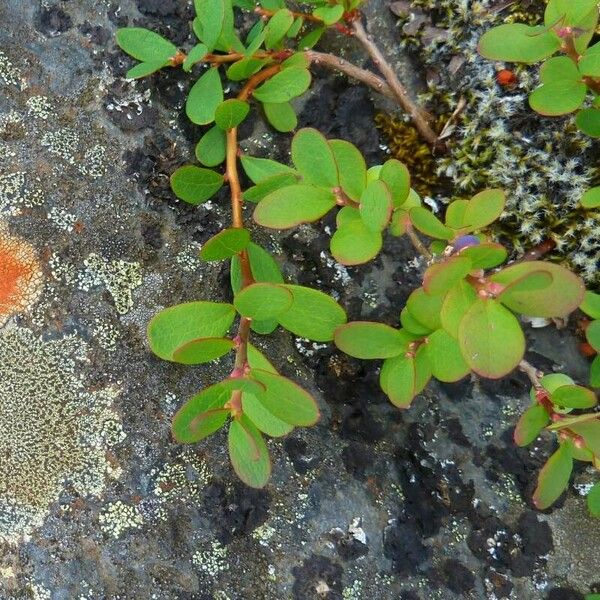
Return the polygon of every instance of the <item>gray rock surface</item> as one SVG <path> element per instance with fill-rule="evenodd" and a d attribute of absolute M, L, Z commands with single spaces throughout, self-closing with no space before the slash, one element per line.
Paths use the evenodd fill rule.
<path fill-rule="evenodd" d="M 222 433 L 195 447 L 178 446 L 170 437 L 170 419 L 183 400 L 228 371 L 228 364 L 191 368 L 161 362 L 148 352 L 145 325 L 158 309 L 190 299 L 229 299 L 227 267 L 202 263 L 197 256 L 202 243 L 229 221 L 226 191 L 200 209 L 182 205 L 170 194 L 168 177 L 175 167 L 191 159 L 198 133 L 181 112 L 189 78 L 175 71 L 133 84 L 121 78 L 130 64 L 113 43 L 116 26 L 137 24 L 157 29 L 180 45 L 189 47 L 191 5 L 183 0 L 60 1 L 0 0 L 0 253 L 1 293 L 0 316 L 0 597 L 8 599 L 329 599 L 578 598 L 600 580 L 600 560 L 595 550 L 600 524 L 586 516 L 583 494 L 592 475 L 580 469 L 561 507 L 540 515 L 529 504 L 535 473 L 551 447 L 545 438 L 531 450 L 515 449 L 510 439 L 516 413 L 528 403 L 527 383 L 519 374 L 497 383 L 470 381 L 452 385 L 431 385 L 408 412 L 394 410 L 378 388 L 376 367 L 348 359 L 331 348 L 307 343 L 280 332 L 258 343 L 284 372 L 300 381 L 318 397 L 324 417 L 318 426 L 270 443 L 274 466 L 273 480 L 263 492 L 246 489 L 231 472 Z M 323 225 L 272 237 L 257 229 L 255 236 L 278 258 L 289 280 L 321 287 L 338 296 L 352 316 L 395 322 L 399 308 L 419 276 L 409 248 L 402 241 L 388 240 L 383 254 L 370 266 L 345 270 L 330 259 Z M 366 92 L 324 72 L 303 105 L 301 122 L 354 141 L 374 163 L 384 158 L 372 121 L 373 106 Z M 585 368 L 569 330 L 532 331 L 532 362 L 544 369 L 566 368 L 574 377 L 585 378 Z M 285 156 L 289 141 L 256 123 L 243 134 L 242 146 L 257 155 Z M 369 8 L 380 40 L 393 53 L 395 36 L 382 3 Z"/>

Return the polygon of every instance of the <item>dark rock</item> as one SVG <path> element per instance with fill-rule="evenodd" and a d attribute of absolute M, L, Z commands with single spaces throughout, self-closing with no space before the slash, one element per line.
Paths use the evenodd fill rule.
<path fill-rule="evenodd" d="M 71 29 L 73 24 L 71 16 L 63 10 L 55 5 L 49 8 L 43 8 L 40 10 L 36 25 L 37 29 L 45 35 L 49 37 L 55 37 Z"/>
<path fill-rule="evenodd" d="M 307 600 L 321 597 L 334 600 L 342 600 L 342 580 L 343 570 L 340 565 L 323 556 L 313 554 L 303 562 L 301 566 L 293 567 L 292 572 L 295 578 L 292 590 L 294 600 Z"/>
<path fill-rule="evenodd" d="M 409 575 L 425 572 L 425 564 L 429 559 L 431 555 L 431 550 L 422 543 L 422 538 L 419 531 L 415 525 L 410 523 L 398 523 L 388 527 L 384 531 L 384 552 L 386 557 L 392 560 L 392 569 L 397 573 L 401 575 Z"/>
<path fill-rule="evenodd" d="M 547 597 L 547 600 L 585 600 L 584 595 L 580 593 L 575 590 L 568 588 L 564 588 L 555 588 L 550 591 Z"/>
<path fill-rule="evenodd" d="M 448 559 L 443 564 L 442 571 L 446 587 L 456 594 L 464 594 L 474 588 L 475 584 L 475 579 L 473 573 L 457 560 L 453 559 Z"/>

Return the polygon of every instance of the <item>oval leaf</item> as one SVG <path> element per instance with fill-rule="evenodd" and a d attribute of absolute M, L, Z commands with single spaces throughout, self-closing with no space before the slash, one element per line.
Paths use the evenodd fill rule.
<path fill-rule="evenodd" d="M 281 286 L 269 283 L 254 283 L 241 290 L 236 296 L 234 300 L 234 305 L 237 311 L 243 316 L 253 319 L 263 320 L 275 318 L 291 307 L 293 297 L 290 291 Z"/>
<path fill-rule="evenodd" d="M 450 383 L 458 381 L 466 376 L 471 371 L 463 357 L 457 340 L 443 329 L 438 330 L 429 335 L 425 346 L 427 359 L 431 368 L 432 375 L 437 379 L 441 381 Z"/>
<path fill-rule="evenodd" d="M 132 27 L 117 29 L 116 38 L 117 43 L 122 50 L 134 58 L 144 62 L 153 63 L 166 63 L 171 58 L 177 54 L 178 50 L 176 46 L 158 34 L 145 28 Z"/>
<path fill-rule="evenodd" d="M 222 175 L 210 169 L 205 169 L 191 165 L 181 167 L 174 172 L 171 177 L 171 186 L 176 196 L 182 200 L 190 204 L 197 205 L 210 199 L 222 186 L 224 181 Z"/>
<path fill-rule="evenodd" d="M 369 359 L 390 358 L 406 351 L 410 340 L 399 331 L 385 324 L 365 321 L 358 321 L 345 324 L 337 328 L 335 332 L 334 342 L 339 349 L 351 356 L 362 359 Z"/>
<path fill-rule="evenodd" d="M 383 231 L 387 226 L 390 220 L 392 211 L 392 198 L 386 184 L 380 181 L 373 181 L 368 184 L 361 196 L 360 201 L 360 214 L 364 224 L 370 231 L 377 232 Z"/>
<path fill-rule="evenodd" d="M 410 209 L 409 213 L 411 221 L 415 228 L 430 237 L 448 240 L 454 237 L 454 232 L 435 217 L 431 211 L 421 206 L 417 206 Z"/>
<path fill-rule="evenodd" d="M 201 364 L 210 362 L 226 354 L 235 347 L 235 343 L 230 338 L 221 338 L 211 337 L 209 338 L 202 338 L 190 341 L 180 346 L 173 352 L 171 360 L 178 363 L 190 365 Z"/>
<path fill-rule="evenodd" d="M 550 418 L 545 408 L 541 405 L 536 403 L 528 408 L 521 416 L 516 426 L 514 434 L 514 440 L 517 445 L 523 447 L 528 445 L 534 441 L 539 435 L 542 429 L 550 422 Z"/>
<path fill-rule="evenodd" d="M 344 140 L 330 140 L 329 142 L 339 174 L 339 184 L 346 195 L 354 201 L 359 201 L 367 183 L 367 169 L 365 161 L 360 151 L 352 144 Z"/>
<path fill-rule="evenodd" d="M 252 422 L 243 415 L 241 417 L 233 420 L 230 425 L 228 437 L 228 446 L 231 463 L 236 473 L 245 484 L 254 488 L 263 488 L 270 478 L 271 470 L 271 463 L 267 447 L 261 434 Z"/>
<path fill-rule="evenodd" d="M 271 414 L 258 399 L 256 396 L 248 393 L 243 393 L 242 398 L 242 405 L 244 413 L 260 431 L 272 437 L 280 437 L 286 435 L 292 431 L 294 427 Z"/>
<path fill-rule="evenodd" d="M 226 100 L 216 107 L 214 118 L 217 126 L 225 131 L 239 126 L 249 113 L 249 104 L 246 102 L 235 98 Z"/>
<path fill-rule="evenodd" d="M 338 171 L 333 152 L 325 137 L 317 129 L 303 128 L 297 132 L 292 141 L 291 154 L 294 165 L 301 174 L 305 183 L 333 188 L 338 185 Z"/>
<path fill-rule="evenodd" d="M 536 507 L 541 510 L 549 508 L 561 495 L 568 485 L 573 466 L 572 449 L 571 442 L 567 441 L 560 445 L 559 449 L 549 458 L 539 474 L 537 487 L 534 493 L 533 500 Z"/>
<path fill-rule="evenodd" d="M 347 266 L 363 264 L 374 258 L 380 252 L 383 242 L 382 234 L 368 229 L 361 219 L 348 222 L 338 227 L 331 239 L 330 244 L 330 250 L 337 262 Z"/>
<path fill-rule="evenodd" d="M 276 103 L 280 103 L 287 102 L 296 97 L 301 95 L 309 88 L 311 80 L 310 72 L 306 68 L 300 67 L 291 67 L 282 70 L 257 88 L 253 93 L 253 97 L 261 102 Z"/>
<path fill-rule="evenodd" d="M 595 394 L 590 390 L 584 387 L 576 385 L 565 385 L 555 389 L 550 396 L 552 402 L 559 407 L 573 408 L 578 409 L 591 408 L 597 404 L 597 399 Z"/>
<path fill-rule="evenodd" d="M 202 248 L 200 252 L 200 257 L 207 261 L 216 261 L 230 258 L 238 254 L 248 246 L 250 242 L 250 234 L 248 230 L 243 228 L 228 228 L 223 230 L 208 240 Z"/>
<path fill-rule="evenodd" d="M 187 98 L 186 105 L 186 113 L 189 119 L 194 123 L 203 125 L 210 123 L 214 120 L 217 107 L 223 102 L 223 90 L 221 81 L 217 67 L 212 67 L 205 72 L 196 82 L 192 87 Z"/>

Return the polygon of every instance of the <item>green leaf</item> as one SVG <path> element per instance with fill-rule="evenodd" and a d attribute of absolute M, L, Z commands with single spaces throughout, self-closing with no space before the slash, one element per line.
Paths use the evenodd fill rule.
<path fill-rule="evenodd" d="M 538 479 L 538 484 L 533 497 L 533 501 L 536 507 L 541 510 L 549 508 L 561 495 L 567 487 L 569 482 L 573 466 L 572 449 L 572 445 L 570 441 L 566 441 L 561 444 L 559 448 L 548 460 L 540 472 Z"/>
<path fill-rule="evenodd" d="M 218 383 L 205 389 L 190 399 L 178 410 L 173 419 L 172 426 L 172 432 L 175 439 L 180 443 L 195 443 L 210 435 L 222 427 L 228 418 L 229 411 L 223 408 L 225 404 L 230 398 L 231 392 Z"/>
<path fill-rule="evenodd" d="M 461 229 L 468 225 L 464 221 L 464 215 L 469 204 L 469 201 L 462 199 L 451 202 L 446 208 L 445 223 L 448 227 L 455 229 Z"/>
<path fill-rule="evenodd" d="M 277 317 L 291 307 L 293 298 L 291 292 L 283 287 L 275 284 L 267 283 L 255 283 L 248 286 L 242 290 L 235 296 L 234 303 L 235 308 L 241 315 L 252 319 L 263 320 L 272 319 Z"/>
<path fill-rule="evenodd" d="M 241 81 L 249 78 L 260 70 L 269 61 L 265 59 L 259 59 L 251 57 L 246 57 L 230 65 L 227 69 L 226 74 L 228 78 L 233 81 Z"/>
<path fill-rule="evenodd" d="M 186 113 L 189 119 L 194 123 L 203 125 L 208 124 L 214 121 L 216 108 L 223 102 L 223 90 L 221 81 L 217 67 L 212 67 L 207 70 L 196 82 L 192 87 L 187 98 L 186 105 Z"/>
<path fill-rule="evenodd" d="M 283 164 L 273 160 L 248 156 L 244 155 L 241 159 L 242 166 L 247 176 L 251 179 L 253 183 L 257 184 L 270 177 L 280 174 L 298 174 L 295 170 Z"/>
<path fill-rule="evenodd" d="M 214 117 L 215 119 L 216 125 L 225 131 L 239 126 L 249 113 L 249 104 L 244 101 L 236 99 L 227 99 L 217 106 Z"/>
<path fill-rule="evenodd" d="M 425 345 L 421 345 L 418 349 L 414 358 L 415 374 L 415 395 L 422 392 L 430 380 L 432 376 L 431 366 L 427 354 L 427 350 Z"/>
<path fill-rule="evenodd" d="M 259 351 L 256 347 L 251 344 L 248 344 L 247 349 L 248 363 L 251 368 L 259 369 L 267 371 L 274 373 L 278 373 L 275 368 L 263 353 Z"/>
<path fill-rule="evenodd" d="M 596 208 L 600 206 L 600 186 L 589 189 L 585 192 L 580 202 L 583 207 L 588 209 L 592 208 Z"/>
<path fill-rule="evenodd" d="M 315 129 L 309 128 L 303 128 L 296 133 L 292 141 L 291 152 L 292 160 L 296 168 L 301 174 L 305 183 L 333 188 L 338 185 L 338 171 L 333 152 L 325 137 Z"/>
<path fill-rule="evenodd" d="M 520 263 L 509 266 L 494 274 L 490 277 L 491 281 L 508 286 L 520 279 L 540 271 L 549 273 L 552 278 L 552 283 L 546 287 L 540 286 L 530 291 L 522 289 L 509 291 L 501 296 L 501 301 L 512 310 L 530 316 L 536 316 L 549 318 L 566 316 L 577 308 L 581 303 L 584 297 L 585 287 L 582 280 L 566 268 L 553 263 L 538 261 L 525 261 Z"/>
<path fill-rule="evenodd" d="M 355 201 L 359 200 L 367 184 L 366 179 L 367 167 L 361 152 L 352 144 L 344 140 L 339 140 L 335 139 L 328 142 L 333 154 L 339 175 L 339 182 L 340 186 L 346 195 L 351 199 Z"/>
<path fill-rule="evenodd" d="M 283 103 L 301 95 L 309 88 L 311 81 L 311 77 L 310 73 L 306 68 L 298 67 L 293 67 L 282 70 L 257 88 L 253 93 L 253 97 L 261 102 L 274 103 Z"/>
<path fill-rule="evenodd" d="M 183 345 L 200 338 L 222 337 L 227 333 L 235 317 L 235 310 L 232 305 L 223 303 L 198 301 L 181 304 L 165 309 L 153 317 L 148 326 L 148 337 L 151 349 L 158 356 L 166 360 L 173 360 L 173 353 Z"/>
<path fill-rule="evenodd" d="M 231 463 L 236 473 L 245 484 L 254 488 L 263 488 L 270 478 L 271 470 L 271 463 L 267 447 L 261 434 L 252 422 L 243 415 L 241 417 L 233 420 L 230 425 L 228 439 L 228 446 Z"/>
<path fill-rule="evenodd" d="M 275 175 L 263 180 L 258 184 L 247 189 L 243 194 L 243 199 L 255 203 L 259 202 L 272 193 L 282 188 L 286 188 L 299 182 L 299 176 L 287 173 L 280 173 L 282 174 Z"/>
<path fill-rule="evenodd" d="M 506 375 L 516 368 L 523 356 L 525 349 L 525 339 L 520 324 L 513 314 L 496 301 L 489 299 L 482 299 L 478 298 L 471 306 L 460 323 L 458 331 L 458 339 L 463 357 L 472 370 L 484 377 L 492 379 L 497 379 Z"/>
<path fill-rule="evenodd" d="M 191 51 L 187 55 L 183 63 L 182 67 L 185 72 L 190 72 L 194 64 L 201 62 L 208 52 L 208 47 L 204 44 L 200 43 L 193 47 Z"/>
<path fill-rule="evenodd" d="M 298 184 L 278 189 L 265 197 L 256 207 L 254 211 L 254 220 L 262 226 L 277 229 L 284 229 L 293 227 L 302 223 L 312 222 L 319 219 L 335 206 L 336 202 L 335 196 L 330 190 L 312 185 Z"/>
<path fill-rule="evenodd" d="M 590 345 L 598 352 L 600 352 L 600 320 L 594 320 L 587 326 L 585 331 L 587 340 Z"/>
<path fill-rule="evenodd" d="M 454 337 L 458 337 L 459 326 L 464 316 L 475 302 L 478 297 L 476 292 L 472 285 L 463 280 L 461 281 L 448 292 L 443 301 L 439 316 L 443 328 Z"/>
<path fill-rule="evenodd" d="M 280 437 L 286 435 L 292 431 L 294 427 L 271 414 L 258 399 L 256 396 L 248 393 L 243 393 L 242 398 L 242 405 L 244 413 L 260 431 L 272 437 Z"/>
<path fill-rule="evenodd" d="M 116 38 L 117 43 L 122 50 L 134 58 L 144 62 L 155 64 L 160 63 L 167 63 L 171 58 L 177 54 L 178 50 L 176 46 L 158 34 L 145 28 L 132 27 L 117 29 Z"/>
<path fill-rule="evenodd" d="M 383 164 L 379 174 L 379 179 L 385 183 L 391 192 L 394 207 L 399 207 L 404 205 L 410 193 L 410 175 L 406 165 L 395 159 L 390 159 Z"/>
<path fill-rule="evenodd" d="M 296 285 L 284 285 L 293 295 L 293 305 L 282 315 L 278 318 L 280 325 L 297 336 L 307 338 L 314 341 L 324 342 L 333 340 L 335 329 L 346 322 L 347 318 L 345 312 L 339 304 L 328 295 L 313 289 Z"/>
<path fill-rule="evenodd" d="M 294 22 L 294 17 L 291 11 L 286 8 L 278 9 L 265 26 L 265 45 L 267 49 L 272 49 L 279 45 Z"/>
<path fill-rule="evenodd" d="M 225 5 L 223 0 L 194 0 L 195 8 L 198 19 L 202 29 L 202 35 L 201 40 L 210 50 L 214 49 L 221 36 L 225 19 Z"/>
<path fill-rule="evenodd" d="M 384 230 L 389 223 L 392 212 L 392 197 L 386 184 L 381 181 L 373 181 L 368 184 L 361 196 L 360 201 L 360 215 L 365 226 L 372 232 L 380 232 Z"/>
<path fill-rule="evenodd" d="M 267 391 L 256 397 L 269 412 L 282 421 L 297 426 L 310 426 L 315 424 L 320 417 L 318 406 L 313 397 L 305 390 L 289 379 L 280 375 L 258 369 L 251 369 L 250 376 L 264 385 Z"/>
<path fill-rule="evenodd" d="M 238 254 L 247 247 L 250 242 L 250 234 L 248 230 L 243 228 L 226 228 L 208 240 L 202 248 L 200 252 L 200 257 L 207 261 L 215 261 L 227 259 Z"/>
<path fill-rule="evenodd" d="M 600 319 L 600 294 L 589 291 L 586 290 L 583 301 L 579 308 L 586 314 L 594 319 Z"/>
<path fill-rule="evenodd" d="M 141 62 L 133 67 L 127 71 L 126 76 L 127 79 L 135 79 L 147 76 L 159 70 L 163 67 L 169 63 L 159 62 Z"/>
<path fill-rule="evenodd" d="M 351 266 L 365 263 L 374 258 L 381 250 L 383 241 L 382 234 L 368 229 L 362 220 L 349 222 L 338 227 L 330 241 L 330 250 L 336 261 L 344 265 Z"/>
<path fill-rule="evenodd" d="M 570 429 L 578 435 L 580 435 L 583 439 L 587 448 L 593 452 L 596 456 L 600 457 L 600 421 L 596 420 L 590 420 L 570 425 Z"/>
<path fill-rule="evenodd" d="M 600 110 L 596 108 L 590 108 L 579 111 L 576 117 L 576 126 L 584 133 L 594 138 L 600 137 Z"/>
<path fill-rule="evenodd" d="M 406 306 L 412 317 L 418 321 L 421 325 L 427 327 L 427 333 L 431 332 L 441 327 L 440 313 L 444 300 L 444 295 L 436 295 L 428 294 L 422 287 L 416 289 L 409 295 Z"/>
<path fill-rule="evenodd" d="M 299 33 L 304 23 L 304 17 L 297 17 L 294 21 L 293 25 L 290 28 L 286 34 L 286 38 L 287 37 L 291 39 L 296 38 Z"/>
<path fill-rule="evenodd" d="M 400 313 L 400 322 L 402 326 L 408 333 L 417 337 L 422 337 L 427 335 L 432 332 L 434 328 L 431 328 L 418 321 L 409 310 L 406 306 Z"/>
<path fill-rule="evenodd" d="M 253 279 L 257 282 L 283 283 L 283 278 L 278 265 L 274 258 L 265 250 L 251 241 L 247 248 Z M 236 294 L 241 290 L 241 278 L 239 261 L 238 257 L 232 257 L 231 279 L 232 291 Z"/>
<path fill-rule="evenodd" d="M 550 396 L 552 403 L 560 407 L 573 408 L 579 409 L 590 408 L 597 404 L 597 399 L 595 394 L 590 390 L 584 387 L 576 385 L 564 385 L 556 389 Z"/>
<path fill-rule="evenodd" d="M 226 157 L 226 136 L 224 131 L 217 126 L 213 126 L 202 136 L 195 148 L 195 154 L 198 161 L 208 167 L 212 167 L 217 166 L 223 163 Z"/>
<path fill-rule="evenodd" d="M 427 359 L 430 365 L 432 374 L 435 378 L 443 382 L 455 382 L 465 377 L 471 371 L 463 357 L 457 340 L 443 329 L 439 329 L 428 336 L 428 340 L 425 346 Z"/>
<path fill-rule="evenodd" d="M 323 6 L 318 8 L 313 11 L 313 15 L 318 18 L 322 20 L 324 24 L 329 26 L 339 21 L 342 17 L 344 13 L 344 6 L 340 4 L 336 4 L 331 6 Z"/>
<path fill-rule="evenodd" d="M 550 0 L 547 5 L 545 12 L 544 19 L 545 26 L 549 28 L 554 27 L 558 25 L 562 27 L 570 26 L 572 27 L 581 26 L 582 22 L 586 21 L 590 12 L 598 10 L 597 4 L 597 0 Z"/>
<path fill-rule="evenodd" d="M 173 352 L 171 360 L 178 363 L 189 365 L 195 365 L 210 362 L 226 354 L 236 346 L 230 338 L 208 337 L 190 341 L 180 346 Z"/>
<path fill-rule="evenodd" d="M 282 103 L 263 103 L 263 108 L 268 122 L 278 131 L 286 133 L 292 131 L 297 127 L 298 121 L 297 116 L 292 105 L 288 102 Z"/>
<path fill-rule="evenodd" d="M 590 369 L 590 385 L 594 387 L 600 387 L 600 354 L 593 359 Z"/>
<path fill-rule="evenodd" d="M 412 224 L 421 232 L 430 237 L 448 240 L 454 238 L 454 232 L 443 224 L 435 217 L 431 211 L 421 206 L 410 208 L 409 214 Z"/>
<path fill-rule="evenodd" d="M 380 384 L 382 389 L 386 394 L 394 405 L 400 408 L 408 408 L 415 396 L 416 378 L 415 363 L 413 358 L 401 355 L 384 360 L 380 375 Z"/>
<path fill-rule="evenodd" d="M 542 114 L 549 115 L 557 115 L 570 113 L 577 109 L 583 101 L 587 92 L 587 86 L 582 81 L 582 76 L 574 62 L 566 56 L 552 58 L 545 62 L 540 69 L 540 78 L 543 85 L 534 91 L 530 97 L 530 104 L 533 109 Z"/>
<path fill-rule="evenodd" d="M 471 261 L 473 269 L 489 269 L 497 266 L 505 262 L 508 254 L 506 249 L 500 244 L 488 242 L 473 246 L 468 247 L 460 251 L 460 256 L 468 259 Z"/>
<path fill-rule="evenodd" d="M 600 517 L 600 482 L 597 482 L 591 489 L 588 493 L 586 498 L 588 509 L 591 515 L 595 517 Z M 600 595 L 586 595 L 586 600 L 600 600 Z M 597 598 L 593 597 L 597 596 Z"/>
<path fill-rule="evenodd" d="M 504 24 L 493 28 L 485 33 L 479 41 L 478 52 L 486 58 L 493 60 L 531 64 L 538 62 L 554 54 L 560 48 L 560 39 L 551 31 L 547 31 L 545 27 L 539 26 L 533 27 L 522 24 Z"/>
<path fill-rule="evenodd" d="M 600 76 L 600 43 L 597 43 L 588 49 L 579 60 L 578 65 L 579 72 L 583 75 L 595 77 Z"/>
<path fill-rule="evenodd" d="M 299 40 L 298 45 L 298 49 L 302 50 L 306 50 L 311 48 L 315 46 L 318 42 L 322 36 L 326 29 L 326 27 L 318 27 L 309 32 L 309 33 Z"/>
<path fill-rule="evenodd" d="M 468 202 L 462 215 L 463 227 L 468 227 L 469 231 L 478 230 L 483 228 L 497 220 L 503 212 L 506 200 L 505 191 L 498 189 L 487 189 L 477 194 Z"/>
<path fill-rule="evenodd" d="M 514 440 L 517 445 L 523 447 L 528 445 L 534 441 L 539 435 L 541 431 L 551 420 L 545 408 L 540 404 L 536 403 L 529 407 L 521 416 L 516 426 L 514 434 Z"/>
<path fill-rule="evenodd" d="M 339 326 L 335 332 L 334 342 L 339 349 L 351 356 L 362 359 L 369 359 L 390 358 L 406 351 L 410 339 L 400 331 L 385 324 L 365 321 L 356 321 Z"/>
<path fill-rule="evenodd" d="M 223 176 L 213 170 L 201 168 L 192 165 L 189 165 L 178 168 L 171 176 L 171 186 L 176 196 L 182 200 L 190 204 L 197 205 L 210 199 L 222 186 L 224 182 Z"/>
<path fill-rule="evenodd" d="M 426 293 L 433 295 L 439 295 L 444 294 L 466 277 L 472 269 L 472 263 L 469 259 L 460 255 L 448 259 L 442 262 L 435 263 L 427 269 L 424 275 L 423 282 L 423 287 Z"/>
<path fill-rule="evenodd" d="M 539 380 L 542 388 L 551 393 L 561 386 L 573 384 L 574 382 L 572 378 L 562 373 L 551 373 L 544 376 Z M 530 390 L 530 396 L 532 401 L 536 401 L 535 387 Z"/>

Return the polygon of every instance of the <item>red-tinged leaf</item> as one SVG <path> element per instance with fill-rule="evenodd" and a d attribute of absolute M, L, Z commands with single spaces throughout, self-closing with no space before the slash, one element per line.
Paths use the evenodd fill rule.
<path fill-rule="evenodd" d="M 380 375 L 380 384 L 382 389 L 388 396 L 393 404 L 400 408 L 408 408 L 410 405 L 415 395 L 416 374 L 414 360 L 415 359 L 403 356 L 397 356 L 397 357 L 386 359 L 383 364 Z"/>
<path fill-rule="evenodd" d="M 270 478 L 271 470 L 271 463 L 267 447 L 261 434 L 252 422 L 243 415 L 232 421 L 229 428 L 228 445 L 230 458 L 233 468 L 242 481 L 251 487 L 258 488 L 264 487 Z"/>
<path fill-rule="evenodd" d="M 472 370 L 485 377 L 492 379 L 496 379 L 506 375 L 516 368 L 523 356 L 525 349 L 525 338 L 519 322 L 513 314 L 496 301 L 489 299 L 477 299 L 468 310 L 460 323 L 458 333 L 458 339 L 463 357 Z"/>
<path fill-rule="evenodd" d="M 590 323 L 586 328 L 585 332 L 588 343 L 598 352 L 600 352 L 600 320 L 595 320 Z"/>
<path fill-rule="evenodd" d="M 550 422 L 550 418 L 545 408 L 541 405 L 536 403 L 528 408 L 521 416 L 516 426 L 514 433 L 514 440 L 517 445 L 523 447 L 528 445 L 534 441 L 538 436 L 543 428 Z"/>
<path fill-rule="evenodd" d="M 595 455 L 600 457 L 600 421 L 596 419 L 571 425 L 570 429 L 577 434 L 581 436 L 584 440 L 586 447 L 594 453 Z"/>
<path fill-rule="evenodd" d="M 458 333 L 459 325 L 466 313 L 478 297 L 476 292 L 472 285 L 463 280 L 451 289 L 449 291 L 443 300 L 439 316 L 440 321 L 443 328 L 454 337 L 458 337 Z"/>
<path fill-rule="evenodd" d="M 444 296 L 427 294 L 423 288 L 416 288 L 410 295 L 406 304 L 406 308 L 412 317 L 425 328 L 424 332 L 427 333 L 435 330 L 441 327 L 440 313 L 444 300 Z"/>
<path fill-rule="evenodd" d="M 226 354 L 235 347 L 234 341 L 228 338 L 209 337 L 192 340 L 178 347 L 173 353 L 171 360 L 178 363 L 190 365 L 203 364 L 214 360 Z"/>
<path fill-rule="evenodd" d="M 334 341 L 337 347 L 348 355 L 362 359 L 383 359 L 393 357 L 405 352 L 408 348 L 408 344 L 412 341 L 411 337 L 396 329 L 382 323 L 362 321 L 348 323 L 337 328 L 335 332 Z"/>
<path fill-rule="evenodd" d="M 554 390 L 550 395 L 552 403 L 560 407 L 572 408 L 579 409 L 590 408 L 596 405 L 597 401 L 596 395 L 590 390 L 584 387 L 576 385 L 564 385 Z"/>
<path fill-rule="evenodd" d="M 331 253 L 338 262 L 344 265 L 351 266 L 365 263 L 373 259 L 380 252 L 383 242 L 382 234 L 378 231 L 373 231 L 368 228 L 362 220 L 354 220 L 351 222 L 346 222 L 338 227 L 331 239 L 330 244 Z"/>
<path fill-rule="evenodd" d="M 271 414 L 258 399 L 254 394 L 242 393 L 242 405 L 244 413 L 261 432 L 272 437 L 280 437 L 286 435 L 292 431 L 294 427 Z"/>
<path fill-rule="evenodd" d="M 472 269 L 472 264 L 470 259 L 462 256 L 456 256 L 442 262 L 436 263 L 429 267 L 425 273 L 423 281 L 423 287 L 426 293 L 433 295 L 440 295 L 444 294 L 466 277 Z"/>
<path fill-rule="evenodd" d="M 467 258 L 471 261 L 473 269 L 489 269 L 497 266 L 503 263 L 507 257 L 507 251 L 502 245 L 495 243 L 489 242 L 467 247 L 460 252 L 460 256 Z"/>
<path fill-rule="evenodd" d="M 428 336 L 428 341 L 425 346 L 428 359 L 433 377 L 443 382 L 455 382 L 465 377 L 471 371 L 463 357 L 457 340 L 443 329 L 439 329 Z"/>
<path fill-rule="evenodd" d="M 573 465 L 572 443 L 568 441 L 562 442 L 559 448 L 548 460 L 539 474 L 537 487 L 534 493 L 533 500 L 536 507 L 541 510 L 547 509 L 560 497 L 567 487 L 571 476 Z"/>

